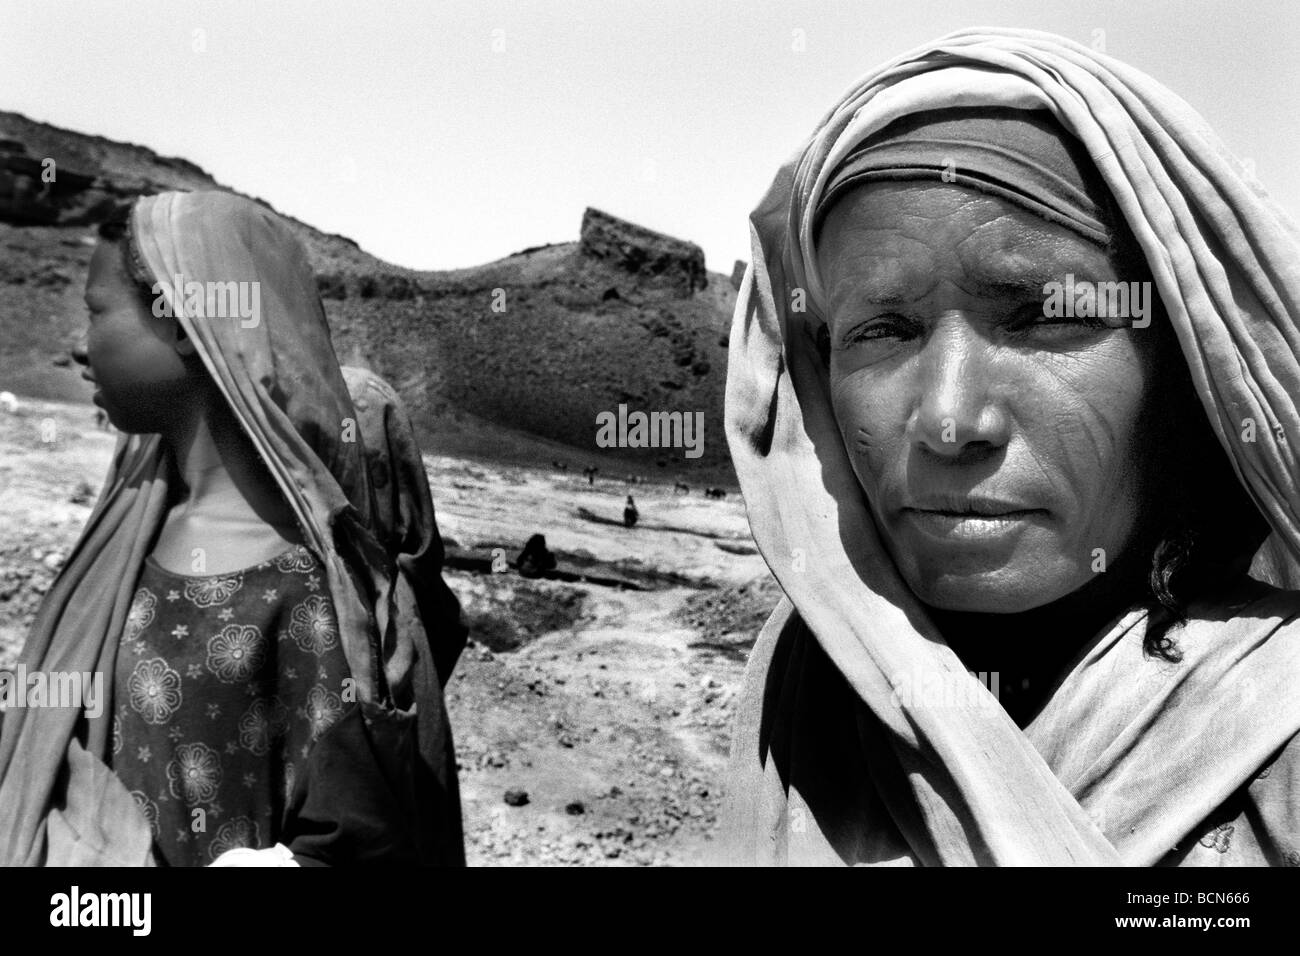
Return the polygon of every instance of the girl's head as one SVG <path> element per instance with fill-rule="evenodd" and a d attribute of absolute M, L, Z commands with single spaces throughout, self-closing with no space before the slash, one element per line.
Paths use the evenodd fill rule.
<path fill-rule="evenodd" d="M 142 196 L 104 226 L 92 262 L 85 295 L 92 319 L 80 358 L 98 389 L 99 401 L 117 427 L 129 433 L 160 434 L 173 449 L 201 424 L 240 443 L 240 453 L 255 454 L 269 467 L 287 498 L 305 487 L 328 513 L 351 504 L 364 524 L 374 508 L 357 433 L 356 414 L 341 373 L 307 249 L 294 226 L 262 204 L 225 190 L 207 190 Z"/>
<path fill-rule="evenodd" d="M 210 380 L 180 323 L 164 311 L 152 281 L 132 267 L 128 236 L 131 205 L 126 205 L 100 227 L 100 238 L 91 259 L 85 292 L 89 323 L 83 342 L 74 350 L 74 357 L 86 367 L 83 376 L 95 386 L 94 401 L 104 409 L 114 426 L 126 433 L 166 433 L 200 406 Z"/>

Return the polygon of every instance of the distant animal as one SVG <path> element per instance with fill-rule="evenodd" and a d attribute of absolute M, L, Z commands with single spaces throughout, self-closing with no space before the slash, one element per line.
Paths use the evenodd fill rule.
<path fill-rule="evenodd" d="M 689 495 L 690 489 L 688 485 L 680 482 L 676 482 L 674 488 L 674 492 Z"/>
<path fill-rule="evenodd" d="M 637 522 L 639 514 L 633 499 L 630 495 L 627 498 L 627 502 L 623 514 L 625 527 L 632 528 Z"/>
<path fill-rule="evenodd" d="M 715 488 L 711 487 L 705 489 L 705 495 L 709 498 L 724 499 L 726 496 L 726 490 L 721 488 Z"/>
<path fill-rule="evenodd" d="M 19 403 L 17 398 L 11 391 L 0 392 L 0 407 L 7 413 L 12 414 L 16 413 L 19 407 Z"/>

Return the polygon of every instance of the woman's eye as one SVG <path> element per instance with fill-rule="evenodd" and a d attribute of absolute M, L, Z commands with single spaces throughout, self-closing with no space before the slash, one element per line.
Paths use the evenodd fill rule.
<path fill-rule="evenodd" d="M 1013 334 L 1044 334 L 1048 335 L 1063 334 L 1102 327 L 1105 323 L 1093 317 L 1065 316 L 1049 316 L 1042 301 L 1023 305 L 1012 312 L 1008 327 Z"/>
<path fill-rule="evenodd" d="M 916 323 L 909 321 L 905 316 L 893 313 L 879 316 L 855 326 L 846 333 L 841 342 L 841 348 L 847 348 L 860 343 L 889 339 L 905 340 L 918 334 Z"/>

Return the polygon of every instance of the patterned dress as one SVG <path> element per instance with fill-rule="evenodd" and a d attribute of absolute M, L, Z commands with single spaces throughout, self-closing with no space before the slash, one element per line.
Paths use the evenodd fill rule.
<path fill-rule="evenodd" d="M 342 716 L 350 698 L 349 676 L 323 566 L 307 548 L 298 545 L 273 560 L 230 574 L 201 576 L 175 575 L 148 558 L 132 604 L 117 659 L 114 687 L 115 708 L 111 763 L 151 825 L 157 860 L 168 865 L 206 865 L 227 850 L 238 847 L 266 848 L 282 841 L 283 813 L 315 741 Z"/>

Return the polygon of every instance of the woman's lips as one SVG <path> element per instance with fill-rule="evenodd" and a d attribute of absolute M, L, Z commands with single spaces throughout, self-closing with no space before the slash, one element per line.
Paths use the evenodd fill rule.
<path fill-rule="evenodd" d="M 917 530 L 931 537 L 947 541 L 992 542 L 1022 530 L 1033 518 L 1047 514 L 1041 509 L 1013 510 L 992 514 L 969 511 L 954 511 L 905 508 L 901 513 L 904 520 Z"/>

